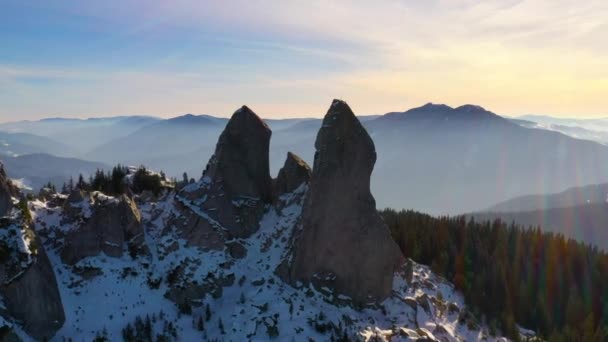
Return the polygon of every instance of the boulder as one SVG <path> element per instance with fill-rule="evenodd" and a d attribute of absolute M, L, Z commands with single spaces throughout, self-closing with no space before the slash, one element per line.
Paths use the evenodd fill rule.
<path fill-rule="evenodd" d="M 90 217 L 84 219 L 82 225 L 71 231 L 65 236 L 65 243 L 61 251 L 61 259 L 68 264 L 73 264 L 86 257 L 98 255 L 102 252 L 111 257 L 121 257 L 128 243 L 130 252 L 136 252 L 145 249 L 144 242 L 144 233 L 139 210 L 136 205 L 131 199 L 124 195 L 118 198 L 108 197 L 96 192 L 90 207 Z"/>
<path fill-rule="evenodd" d="M 280 170 L 274 184 L 275 197 L 278 197 L 284 194 L 293 192 L 295 190 L 304 183 L 308 183 L 311 177 L 311 170 L 306 162 L 292 152 L 288 152 L 284 165 Z"/>
<path fill-rule="evenodd" d="M 299 281 L 315 283 L 321 277 L 325 284 L 329 280 L 336 291 L 352 298 L 355 304 L 362 305 L 375 301 L 383 300 L 391 294 L 393 273 L 401 262 L 402 256 L 387 227 L 377 212 L 375 202 L 370 190 L 370 178 L 376 159 L 375 147 L 373 141 L 349 107 L 344 101 L 334 100 L 324 119 L 315 143 L 316 150 L 312 175 L 303 209 L 301 229 L 295 235 L 293 245 L 293 259 L 289 272 L 289 279 L 293 284 Z"/>
<path fill-rule="evenodd" d="M 267 125 L 252 111 L 244 105 L 233 114 L 219 138 L 214 155 L 211 158 L 199 182 L 185 186 L 176 197 L 181 206 L 186 223 L 181 230 L 189 244 L 212 249 L 222 248 L 222 241 L 231 239 L 248 237 L 257 230 L 266 205 L 272 201 L 272 188 L 269 170 L 269 148 L 271 132 Z"/>

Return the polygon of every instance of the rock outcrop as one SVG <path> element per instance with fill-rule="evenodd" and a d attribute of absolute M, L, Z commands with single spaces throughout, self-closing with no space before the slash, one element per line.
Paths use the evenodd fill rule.
<path fill-rule="evenodd" d="M 0 306 L 0 315 L 20 323 L 21 327 L 31 336 L 37 339 L 51 338 L 66 320 L 54 272 L 40 240 L 32 227 L 29 216 L 16 209 L 11 212 L 7 212 L 0 222 L 0 300 L 4 305 Z M 6 190 L 6 184 L 1 184 L 2 191 Z M 0 183 L 5 183 L 7 179 L 1 179 Z"/>
<path fill-rule="evenodd" d="M 288 152 L 284 165 L 279 172 L 274 184 L 275 197 L 279 197 L 280 195 L 293 192 L 295 190 L 304 183 L 309 183 L 311 176 L 311 169 L 303 160 L 292 152 Z"/>
<path fill-rule="evenodd" d="M 256 198 L 269 203 L 271 199 L 271 180 L 269 172 L 269 149 L 271 134 L 270 128 L 246 105 L 235 112 L 222 133 L 217 144 L 215 153 L 210 160 L 204 173 L 209 178 L 215 183 L 220 183 L 226 193 L 233 197 L 247 197 Z"/>
<path fill-rule="evenodd" d="M 402 256 L 387 227 L 377 212 L 374 199 L 370 191 L 370 178 L 376 159 L 374 143 L 359 121 L 345 102 L 335 99 L 324 119 L 315 143 L 316 150 L 312 175 L 302 214 L 302 228 L 294 237 L 292 263 L 289 267 L 289 280 L 293 283 L 300 281 L 327 286 L 339 293 L 351 297 L 354 303 L 361 305 L 388 297 L 391 292 L 393 273 L 401 261 Z"/>
<path fill-rule="evenodd" d="M 66 205 L 81 210 L 82 224 L 73 230 L 68 232 L 65 238 L 65 243 L 61 252 L 61 259 L 68 264 L 73 264 L 86 257 L 98 255 L 102 252 L 111 257 L 119 257 L 123 255 L 124 248 L 128 247 L 130 253 L 138 253 L 145 250 L 143 228 L 139 211 L 134 201 L 124 195 L 118 198 L 108 197 L 100 193 L 94 193 L 91 199 L 92 203 L 72 202 L 68 199 Z M 75 194 L 74 198 L 80 197 Z"/>
<path fill-rule="evenodd" d="M 185 186 L 176 197 L 184 208 L 185 219 L 179 227 L 190 244 L 206 248 L 218 249 L 223 248 L 223 240 L 246 237 L 257 231 L 266 204 L 272 202 L 272 187 L 269 169 L 269 149 L 271 130 L 249 107 L 244 106 L 235 112 L 219 138 L 214 155 L 211 158 L 199 182 Z"/>
<path fill-rule="evenodd" d="M 13 185 L 7 175 L 2 164 L 0 164 L 0 216 L 4 216 L 8 214 L 13 206 L 12 203 L 12 196 L 16 196 L 17 189 Z"/>
<path fill-rule="evenodd" d="M 10 316 L 21 323 L 24 330 L 31 336 L 37 339 L 51 338 L 63 325 L 65 321 L 65 315 L 54 272 L 49 260 L 39 239 L 35 236 L 35 244 L 40 246 L 33 258 L 32 263 L 19 275 L 11 281 L 3 284 L 0 288 L 6 307 Z"/>

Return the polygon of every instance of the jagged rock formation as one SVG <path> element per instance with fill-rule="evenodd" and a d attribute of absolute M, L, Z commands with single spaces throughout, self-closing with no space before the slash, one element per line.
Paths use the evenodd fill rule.
<path fill-rule="evenodd" d="M 269 171 L 269 148 L 271 132 L 267 125 L 252 111 L 244 105 L 234 113 L 220 137 L 214 154 L 211 158 L 199 182 L 184 187 L 177 198 L 183 206 L 191 210 L 183 210 L 186 217 L 180 227 L 189 243 L 205 248 L 222 249 L 224 240 L 249 236 L 259 228 L 259 221 L 263 214 L 265 205 L 272 201 L 272 189 Z"/>
<path fill-rule="evenodd" d="M 17 190 L 12 184 L 6 173 L 2 164 L 0 164 L 0 216 L 7 215 L 10 211 L 12 207 L 12 196 L 16 195 Z"/>
<path fill-rule="evenodd" d="M 130 253 L 136 253 L 145 250 L 143 228 L 139 211 L 134 201 L 124 195 L 118 198 L 108 197 L 100 193 L 94 193 L 91 199 L 94 203 L 88 203 L 88 196 L 70 195 L 65 205 L 70 207 L 70 210 L 79 210 L 82 217 L 82 224 L 67 233 L 61 255 L 62 260 L 66 263 L 73 264 L 86 257 L 98 255 L 102 252 L 111 257 L 119 257 L 123 255 L 124 248 L 128 245 Z M 83 202 L 74 202 L 81 198 Z"/>
<path fill-rule="evenodd" d="M 315 144 L 316 150 L 312 177 L 302 213 L 302 230 L 296 234 L 294 245 L 294 254 L 289 276 L 292 283 L 300 281 L 317 283 L 334 289 L 340 293 L 351 297 L 356 304 L 364 304 L 374 300 L 383 299 L 390 295 L 394 271 L 401 260 L 401 255 L 386 226 L 376 211 L 375 201 L 370 192 L 370 178 L 376 159 L 375 147 L 371 138 L 345 102 L 338 100 L 334 100 L 324 119 Z"/>
<path fill-rule="evenodd" d="M 269 172 L 269 158 L 268 154 L 271 134 L 269 127 L 247 106 L 243 106 L 234 113 L 220 137 L 214 154 L 208 164 L 204 174 L 216 183 L 222 183 L 223 190 L 229 195 L 235 197 L 239 196 L 257 198 L 268 203 L 271 199 L 271 180 Z"/>
<path fill-rule="evenodd" d="M 53 262 L 67 256 L 71 263 L 87 255 L 88 249 L 98 253 L 73 264 L 53 263 L 68 320 L 54 338 L 90 341 L 101 335 L 110 340 L 141 339 L 148 335 L 171 340 L 351 340 L 355 341 L 406 340 L 428 341 L 485 339 L 497 342 L 483 330 L 470 328 L 460 314 L 467 311 L 463 299 L 454 288 L 436 276 L 426 267 L 410 263 L 396 269 L 399 259 L 397 248 L 375 210 L 374 200 L 369 191 L 369 179 L 375 160 L 374 145 L 346 105 L 338 101 L 331 107 L 317 142 L 318 152 L 312 177 L 309 168 L 294 155 L 288 155 L 284 168 L 273 184 L 269 181 L 267 158 L 270 133 L 257 116 L 245 108 L 237 112 L 219 142 L 217 151 L 200 181 L 185 185 L 179 192 L 168 191 L 159 196 L 144 194 L 138 197 L 138 208 L 126 198 L 112 198 L 99 193 L 74 192 L 71 196 L 53 195 L 53 201 L 34 200 L 29 203 L 36 228 Z M 123 252 L 125 240 L 145 242 L 150 252 L 142 257 L 107 258 Z M 357 310 L 371 299 L 383 298 L 389 296 L 380 304 Z M 15 332 L 26 340 L 30 339 L 20 328 L 21 322 L 14 322 Z M 299 287 L 298 280 L 316 285 Z M 277 270 L 286 264 L 283 274 Z"/>
<path fill-rule="evenodd" d="M 33 242 L 37 247 L 27 268 L 13 278 L 5 281 L 0 288 L 1 293 L 8 312 L 11 317 L 22 323 L 22 328 L 33 337 L 39 339 L 50 338 L 59 330 L 65 321 L 65 315 L 52 266 L 37 236 L 33 236 Z M 4 278 L 5 264 L 0 266 L 0 277 Z"/>
<path fill-rule="evenodd" d="M 65 321 L 65 316 L 54 272 L 41 242 L 31 225 L 29 213 L 26 208 L 12 209 L 12 195 L 18 195 L 18 190 L 12 186 L 3 169 L 0 169 L 0 205 L 3 217 L 0 221 L 0 305 L 0 315 L 21 323 L 22 328 L 33 337 L 39 339 L 52 337 Z"/>
<path fill-rule="evenodd" d="M 311 177 L 311 170 L 304 160 L 303 160 L 298 156 L 291 152 L 288 152 L 284 165 L 279 172 L 276 180 L 275 181 L 275 198 L 283 194 L 291 193 L 304 183 L 308 183 Z"/>

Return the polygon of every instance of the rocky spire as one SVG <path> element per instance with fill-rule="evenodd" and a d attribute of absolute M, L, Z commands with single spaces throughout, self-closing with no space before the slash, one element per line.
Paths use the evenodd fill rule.
<path fill-rule="evenodd" d="M 264 205 L 272 201 L 272 182 L 269 171 L 269 150 L 271 130 L 248 106 L 243 106 L 234 113 L 219 138 L 214 155 L 210 159 L 201 179 L 198 183 L 187 186 L 178 195 L 177 200 L 188 208 L 184 213 L 189 217 L 180 226 L 184 236 L 190 244 L 205 248 L 220 249 L 224 247 L 224 240 L 246 237 L 259 229 L 259 222 L 264 212 Z"/>
<path fill-rule="evenodd" d="M 311 177 L 311 170 L 307 163 L 298 156 L 291 152 L 288 152 L 284 165 L 279 172 L 275 184 L 275 193 L 277 197 L 283 194 L 292 192 L 304 183 L 308 183 Z"/>
<path fill-rule="evenodd" d="M 25 332 L 37 340 L 45 340 L 53 336 L 61 327 L 65 321 L 65 315 L 54 272 L 43 245 L 34 228 L 33 224 L 27 216 L 11 212 L 12 206 L 12 197 L 22 197 L 18 188 L 13 185 L 0 164 L 0 216 L 4 216 L 0 222 L 0 300 L 2 304 L 0 310 L 0 316 L 8 316 L 18 322 Z"/>
<path fill-rule="evenodd" d="M 269 149 L 271 130 L 248 106 L 243 106 L 234 113 L 220 137 L 214 154 L 203 175 L 210 178 L 212 182 L 222 182 L 224 189 L 229 195 L 254 197 L 269 203 L 272 197 L 271 186 L 271 179 L 269 171 Z"/>
<path fill-rule="evenodd" d="M 346 103 L 339 100 L 334 100 L 324 119 L 315 144 L 316 150 L 310 187 L 303 209 L 301 231 L 295 236 L 293 261 L 289 271 L 289 278 L 293 283 L 300 281 L 317 283 L 331 287 L 339 293 L 350 296 L 355 303 L 362 305 L 371 301 L 384 299 L 391 294 L 393 274 L 401 259 L 400 251 L 391 237 L 388 229 L 376 210 L 375 201 L 370 191 L 370 178 L 376 159 L 376 154 L 373 141 Z"/>

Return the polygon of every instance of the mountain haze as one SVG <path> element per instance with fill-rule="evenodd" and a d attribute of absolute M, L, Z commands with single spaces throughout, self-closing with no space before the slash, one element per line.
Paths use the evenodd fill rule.
<path fill-rule="evenodd" d="M 407 111 L 358 117 L 375 141 L 378 159 L 371 185 L 380 207 L 411 208 L 435 214 L 454 214 L 476 211 L 507 199 L 532 193 L 550 193 L 562 191 L 570 187 L 608 182 L 608 147 L 544 129 L 523 127 L 513 120 L 504 118 L 476 105 L 465 105 L 453 108 L 446 105 L 430 103 Z M 196 180 L 200 177 L 201 161 L 210 157 L 215 147 L 215 142 L 228 119 L 204 115 L 189 114 L 170 119 L 140 118 L 134 117 L 106 119 L 101 133 L 109 127 L 119 127 L 123 121 L 127 127 L 105 139 L 100 139 L 98 145 L 76 156 L 82 159 L 97 161 L 107 164 L 145 165 L 181 179 L 183 171 Z M 275 176 L 282 165 L 286 152 L 293 151 L 309 163 L 313 162 L 314 153 L 313 142 L 322 122 L 319 118 L 264 120 L 274 130 L 270 148 L 270 173 Z M 82 131 L 94 137 L 98 121 L 83 120 L 89 127 Z M 40 134 L 51 124 L 41 120 L 41 128 L 35 128 L 35 122 L 26 123 Z M 53 134 L 61 131 L 56 124 L 62 120 L 52 120 Z M 76 124 L 68 120 L 68 126 Z"/>

